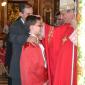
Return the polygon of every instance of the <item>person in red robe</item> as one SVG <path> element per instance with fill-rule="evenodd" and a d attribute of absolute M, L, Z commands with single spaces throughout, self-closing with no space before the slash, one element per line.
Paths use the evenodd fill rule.
<path fill-rule="evenodd" d="M 60 85 L 60 84 L 54 83 L 55 81 L 59 80 L 60 73 L 59 73 L 61 71 L 62 73 L 64 73 L 64 71 L 60 69 L 64 65 L 64 62 L 61 61 L 63 56 L 63 55 L 62 55 L 63 51 L 64 51 L 69 54 L 68 55 L 69 57 L 67 58 L 67 61 L 68 61 L 68 58 L 71 59 L 72 57 L 71 55 L 72 55 L 72 51 L 71 50 L 72 50 L 72 45 L 69 44 L 72 44 L 72 42 L 70 41 L 69 36 L 70 36 L 70 34 L 73 32 L 74 29 L 72 27 L 70 24 L 65 24 L 57 27 L 53 27 L 49 25 L 45 25 L 45 39 L 44 39 L 44 45 L 46 50 L 46 56 L 47 56 L 47 64 L 48 64 L 49 83 L 50 82 L 50 85 Z M 65 46 L 66 43 L 67 41 L 71 42 L 71 43 L 68 43 L 66 47 L 68 46 L 68 48 L 67 49 L 66 48 L 62 50 L 62 48 L 64 48 L 63 46 Z M 67 38 L 68 37 L 69 40 L 66 40 L 66 42 L 65 42 L 65 38 Z M 58 73 L 59 75 L 58 76 L 56 74 Z M 62 78 L 63 77 L 63 75 L 60 78 Z M 67 54 L 65 55 L 64 56 L 67 56 Z M 67 62 L 66 65 L 68 65 Z M 69 62 L 71 64 L 71 62 Z M 71 70 L 71 68 L 69 70 Z M 66 60 L 65 58 L 64 59 Z M 63 63 L 63 64 L 60 63 Z M 64 81 L 64 80 L 61 80 Z M 69 52 L 71 52 L 69 53 Z M 69 45 L 70 45 L 70 46 Z M 69 47 L 70 47 L 70 48 Z M 68 49 L 69 48 L 69 49 Z M 62 66 L 61 66 L 62 65 Z M 58 70 L 57 70 L 58 69 Z M 65 71 L 66 72 L 66 71 Z M 68 78 L 67 78 L 68 79 Z M 62 84 L 61 85 L 62 85 Z"/>
<path fill-rule="evenodd" d="M 27 42 L 23 45 L 22 50 L 20 62 L 20 66 L 21 80 L 21 84 L 24 85 L 47 85 L 48 75 L 47 70 L 47 66 L 46 59 L 44 54 L 45 52 L 44 53 L 44 48 L 41 42 L 39 41 L 38 37 L 39 31 L 40 33 L 41 25 L 40 18 L 35 16 L 28 16 L 26 20 L 26 24 L 28 27 L 30 31 L 29 35 L 36 38 L 37 41 L 35 42 L 37 43 L 34 47 L 31 43 Z"/>
<path fill-rule="evenodd" d="M 74 60 L 72 60 L 73 48 L 73 43 L 70 39 L 70 38 L 68 37 L 72 35 L 74 31 L 73 27 L 69 24 L 66 24 L 62 25 L 58 27 L 54 27 L 47 25 L 45 25 L 45 37 L 44 42 L 45 40 L 44 44 L 46 51 L 47 60 L 48 68 L 49 79 L 50 85 L 70 85 L 71 81 L 72 67 L 72 61 L 74 61 L 74 71 L 73 69 L 74 75 L 73 73 L 74 77 L 74 84 L 72 85 L 77 85 L 76 82 L 77 84 L 77 79 L 76 81 L 77 77 L 76 70 L 77 50 L 76 46 L 74 46 Z"/>
<path fill-rule="evenodd" d="M 55 65 L 54 63 L 55 67 L 55 71 L 53 83 L 52 85 L 71 85 L 72 82 L 72 85 L 78 85 L 76 84 L 77 82 L 76 78 L 77 80 L 76 68 L 77 54 L 77 49 L 75 45 L 73 43 L 69 38 L 70 34 L 71 35 L 73 31 L 73 27 L 72 29 L 71 25 L 68 26 L 70 27 L 66 29 L 70 29 L 65 33 L 64 37 L 65 35 L 67 39 L 68 38 L 66 41 L 62 41 L 62 39 L 60 43 L 59 42 L 60 45 L 59 49 L 57 48 L 53 49 L 56 50 L 54 52 L 55 56 L 54 54 L 54 59 L 55 63 L 54 61 Z M 55 44 L 59 41 L 54 40 L 56 39 L 54 37 L 53 42 L 55 43 L 54 47 L 57 45 Z M 55 34 L 56 36 L 56 33 Z"/>
<path fill-rule="evenodd" d="M 3 39 L 0 39 L 0 75 L 2 75 L 6 72 L 7 72 L 4 65 L 5 65 L 5 61 L 6 57 L 5 58 L 6 50 L 3 43 Z"/>
<path fill-rule="evenodd" d="M 3 40 L 0 40 L 0 63 L 1 61 L 4 65 L 5 63 L 5 61 L 6 57 L 5 59 L 6 50 L 3 46 Z"/>
<path fill-rule="evenodd" d="M 65 24 L 62 25 L 58 27 L 52 27 L 48 25 L 45 26 L 45 45 L 47 57 L 48 69 L 50 84 L 51 85 L 77 85 L 77 65 L 76 67 L 77 61 L 77 51 L 76 42 L 77 44 L 76 39 L 77 41 L 76 32 L 74 30 L 76 26 L 75 25 L 74 11 L 70 9 L 65 11 L 64 11 L 63 15 L 64 15 L 63 17 L 65 21 Z M 52 28 L 53 28 L 55 29 L 52 30 Z M 51 31 L 50 29 L 51 28 Z"/>

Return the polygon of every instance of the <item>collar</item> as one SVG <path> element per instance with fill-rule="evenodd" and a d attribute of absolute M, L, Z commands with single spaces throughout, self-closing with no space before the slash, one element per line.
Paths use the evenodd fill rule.
<path fill-rule="evenodd" d="M 22 23 L 24 24 L 26 22 L 21 18 Z"/>

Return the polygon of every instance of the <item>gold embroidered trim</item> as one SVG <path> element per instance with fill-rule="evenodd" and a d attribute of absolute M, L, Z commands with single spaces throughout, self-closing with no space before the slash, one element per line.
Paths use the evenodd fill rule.
<path fill-rule="evenodd" d="M 52 36 L 53 38 L 54 29 L 53 25 L 52 27 L 51 25 L 50 30 L 48 34 L 48 41 L 49 43 Z"/>

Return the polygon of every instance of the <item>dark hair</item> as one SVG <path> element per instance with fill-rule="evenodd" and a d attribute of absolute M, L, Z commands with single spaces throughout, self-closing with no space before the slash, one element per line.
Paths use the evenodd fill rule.
<path fill-rule="evenodd" d="M 31 4 L 24 2 L 22 3 L 20 3 L 19 6 L 19 11 L 23 13 L 25 8 L 31 8 L 33 6 Z"/>
<path fill-rule="evenodd" d="M 31 15 L 27 17 L 25 23 L 28 29 L 31 25 L 35 25 L 37 20 L 41 20 L 41 18 L 33 15 Z"/>

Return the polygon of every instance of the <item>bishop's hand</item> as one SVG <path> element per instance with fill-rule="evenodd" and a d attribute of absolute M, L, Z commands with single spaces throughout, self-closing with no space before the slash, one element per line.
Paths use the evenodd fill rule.
<path fill-rule="evenodd" d="M 30 36 L 29 36 L 27 40 L 27 42 L 31 43 L 34 47 L 36 45 L 39 44 L 39 41 L 36 37 Z"/>

